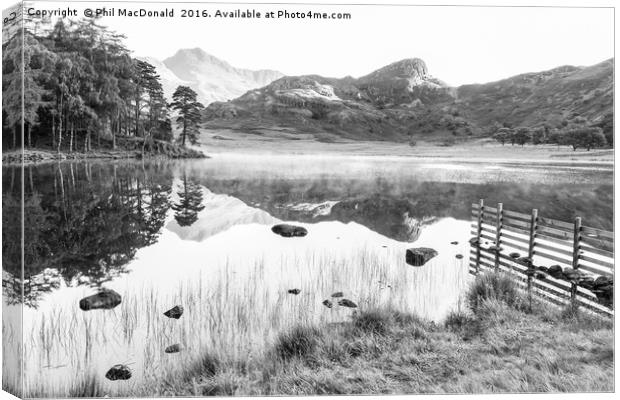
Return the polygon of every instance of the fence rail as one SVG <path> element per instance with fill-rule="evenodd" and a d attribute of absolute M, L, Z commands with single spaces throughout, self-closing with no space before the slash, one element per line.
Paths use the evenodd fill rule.
<path fill-rule="evenodd" d="M 581 218 L 577 217 L 572 223 L 540 216 L 535 208 L 530 214 L 505 210 L 501 202 L 495 207 L 486 206 L 483 200 L 472 204 L 472 231 L 469 272 L 475 276 L 483 269 L 507 272 L 514 276 L 518 285 L 548 301 L 558 305 L 564 305 L 571 302 L 597 312 L 613 315 L 614 233 L 582 225 Z"/>

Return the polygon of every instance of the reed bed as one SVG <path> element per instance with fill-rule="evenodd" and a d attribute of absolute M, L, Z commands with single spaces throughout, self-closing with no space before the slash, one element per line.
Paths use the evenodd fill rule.
<path fill-rule="evenodd" d="M 128 286 L 121 293 L 124 301 L 115 309 L 84 312 L 77 308 L 77 298 L 73 307 L 55 306 L 41 312 L 25 335 L 26 378 L 24 388 L 26 397 L 64 397 L 82 393 L 105 393 L 111 396 L 131 396 L 161 393 L 167 382 L 182 380 L 198 368 L 204 368 L 205 359 L 215 360 L 228 369 L 244 369 L 255 360 L 263 359 L 280 334 L 300 325 L 311 326 L 332 326 L 350 321 L 358 311 L 386 307 L 437 320 L 441 319 L 458 304 L 468 280 L 466 264 L 461 260 L 433 260 L 423 268 L 413 268 L 404 264 L 403 250 L 371 247 L 362 245 L 360 249 L 352 249 L 350 253 L 334 253 L 310 251 L 284 255 L 278 259 L 240 260 L 231 255 L 219 265 L 205 267 L 197 276 L 181 280 L 170 279 L 170 286 L 165 288 L 147 283 L 139 287 Z M 127 364 L 134 373 L 128 381 L 109 381 L 104 378 L 105 373 L 113 364 Z M 333 299 L 333 308 L 326 307 L 321 303 L 336 291 L 344 291 L 344 296 L 358 304 L 358 309 L 342 307 Z M 185 312 L 179 320 L 169 319 L 162 313 L 176 304 L 184 305 Z M 177 343 L 181 345 L 182 352 L 170 354 L 164 352 L 165 347 Z M 287 293 L 292 287 L 302 291 L 297 295 Z"/>

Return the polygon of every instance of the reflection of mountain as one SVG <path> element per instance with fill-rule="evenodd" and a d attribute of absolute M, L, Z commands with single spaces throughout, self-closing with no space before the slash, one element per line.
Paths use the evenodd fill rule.
<path fill-rule="evenodd" d="M 196 216 L 196 221 L 190 226 L 180 224 L 176 218 L 170 221 L 165 228 L 177 234 L 181 239 L 185 240 L 202 241 L 221 232 L 225 231 L 233 226 L 238 225 L 257 223 L 260 224 L 273 224 L 280 221 L 269 214 L 269 213 L 257 208 L 251 207 L 242 201 L 234 197 L 225 195 L 212 193 L 207 189 L 202 188 L 202 195 L 203 199 L 201 205 L 203 208 Z"/>
<path fill-rule="evenodd" d="M 288 180 L 274 179 L 220 180 L 212 178 L 200 181 L 214 192 L 228 194 L 268 212 L 275 217 L 282 220 L 309 222 L 336 220 L 344 222 L 355 221 L 394 239 L 405 240 L 411 227 L 411 218 L 420 223 L 430 219 L 448 217 L 464 220 L 471 219 L 471 204 L 483 197 L 488 204 L 504 203 L 505 207 L 520 212 L 528 213 L 534 208 L 539 209 L 539 214 L 551 218 L 569 221 L 578 215 L 591 226 L 612 230 L 613 190 L 607 185 L 536 184 L 532 185 L 507 182 L 481 183 L 425 182 L 412 179 L 394 181 L 378 178 L 374 180 L 364 179 L 292 179 Z M 328 215 L 318 215 L 312 207 L 296 207 L 300 204 L 320 204 L 328 201 L 337 202 Z"/>

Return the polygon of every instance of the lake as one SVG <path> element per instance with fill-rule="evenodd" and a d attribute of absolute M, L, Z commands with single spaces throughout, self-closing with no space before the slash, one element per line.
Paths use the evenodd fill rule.
<path fill-rule="evenodd" d="M 21 257 L 21 169 L 3 166 L 3 350 L 5 355 L 4 380 L 16 386 L 18 375 L 19 338 L 23 335 L 25 394 L 45 398 L 79 393 L 80 385 L 95 375 L 112 395 L 137 394 L 146 383 L 155 384 L 190 366 L 205 352 L 231 362 L 256 357 L 266 351 L 276 335 L 296 323 L 336 324 L 348 320 L 357 309 L 343 306 L 331 294 L 339 291 L 361 309 L 388 306 L 439 322 L 452 310 L 463 307 L 463 295 L 470 278 L 468 272 L 471 204 L 482 198 L 490 206 L 502 201 L 506 209 L 528 213 L 535 207 L 541 216 L 568 221 L 579 215 L 587 226 L 613 230 L 613 169 L 587 165 L 569 166 L 468 163 L 398 157 L 291 156 L 220 155 L 206 161 L 90 162 L 48 164 L 24 168 L 24 243 L 25 281 L 22 298 L 20 281 Z M 112 310 L 80 310 L 79 301 L 102 288 L 112 289 L 122 295 L 122 303 Z M 439 254 L 421 268 L 405 263 L 405 249 L 412 247 L 433 247 Z M 307 237 L 285 238 L 272 233 L 271 226 L 284 221 L 307 228 Z M 131 380 L 112 382 L 102 378 L 114 364 L 127 364 L 134 374 Z M 162 314 L 175 305 L 183 305 L 185 314 L 177 321 Z M 164 348 L 179 343 L 180 353 L 165 353 Z M 331 309 L 322 303 L 331 300 Z"/>

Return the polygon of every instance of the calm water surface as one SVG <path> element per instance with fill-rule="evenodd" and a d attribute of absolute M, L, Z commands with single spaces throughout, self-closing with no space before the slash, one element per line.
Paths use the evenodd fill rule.
<path fill-rule="evenodd" d="M 228 360 L 259 357 L 279 332 L 296 323 L 338 323 L 349 319 L 354 310 L 336 305 L 329 309 L 320 304 L 337 290 L 363 308 L 386 305 L 438 321 L 459 305 L 468 281 L 469 228 L 472 203 L 483 197 L 488 205 L 503 202 L 506 209 L 525 212 L 537 207 L 539 215 L 569 221 L 580 215 L 585 225 L 613 230 L 612 171 L 584 166 L 580 168 L 442 163 L 389 158 L 219 156 L 208 160 L 175 162 L 59 163 L 24 169 L 25 244 L 24 331 L 20 332 L 20 196 L 21 169 L 3 167 L 3 294 L 5 315 L 3 351 L 10 356 L 3 370 L 7 382 L 16 382 L 18 370 L 10 367 L 17 358 L 19 337 L 24 337 L 26 392 L 38 396 L 67 396 L 81 379 L 97 375 L 110 393 L 123 394 L 182 370 L 206 352 Z M 80 311 L 78 301 L 101 288 L 113 289 L 123 296 L 122 304 L 112 310 Z M 405 264 L 405 248 L 424 245 L 437 249 L 440 254 L 421 269 Z M 271 233 L 271 225 L 284 221 L 304 226 L 310 232 L 304 238 L 283 238 Z M 103 377 L 112 364 L 128 364 L 135 375 L 128 381 L 107 382 Z M 161 314 L 178 303 L 186 308 L 180 320 L 170 320 Z M 177 354 L 166 354 L 164 348 L 177 342 L 185 349 Z M 286 293 L 293 288 L 301 289 L 299 296 Z"/>

